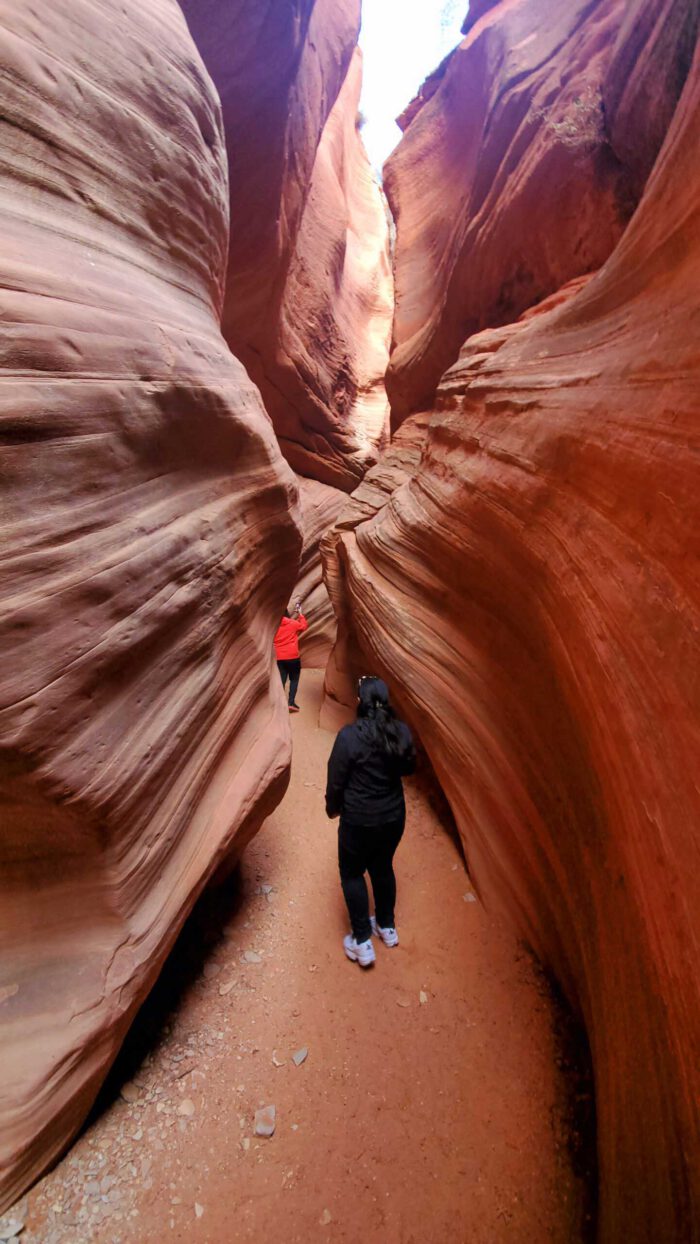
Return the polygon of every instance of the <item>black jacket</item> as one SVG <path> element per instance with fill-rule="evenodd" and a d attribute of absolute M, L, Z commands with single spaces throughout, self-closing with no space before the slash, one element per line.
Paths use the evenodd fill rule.
<path fill-rule="evenodd" d="M 341 816 L 344 823 L 360 827 L 377 827 L 399 819 L 404 813 L 405 807 L 401 777 L 415 771 L 416 756 L 412 738 L 408 725 L 399 721 L 395 722 L 406 749 L 406 755 L 401 759 L 387 756 L 378 747 L 374 739 L 374 724 L 369 718 L 359 718 L 353 723 L 342 728 L 337 736 L 329 759 L 326 795 L 326 812 L 329 817 Z"/>

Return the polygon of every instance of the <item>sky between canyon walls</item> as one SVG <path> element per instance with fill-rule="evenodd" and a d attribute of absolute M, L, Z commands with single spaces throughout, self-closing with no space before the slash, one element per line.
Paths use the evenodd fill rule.
<path fill-rule="evenodd" d="M 363 0 L 363 14 L 360 41 L 364 58 L 364 80 L 361 109 L 365 119 L 362 134 L 371 162 L 380 174 L 382 165 L 402 136 L 394 120 L 414 96 L 425 78 L 460 40 L 460 32 L 468 7 L 467 0 Z"/>

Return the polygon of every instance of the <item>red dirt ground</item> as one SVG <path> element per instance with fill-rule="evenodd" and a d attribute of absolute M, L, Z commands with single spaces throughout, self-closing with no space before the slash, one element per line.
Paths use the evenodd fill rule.
<path fill-rule="evenodd" d="M 102 1106 L 68 1155 L 31 1193 L 23 1244 L 159 1244 L 163 1241 L 221 1244 L 266 1241 L 349 1244 L 568 1244 L 582 1239 L 583 1189 L 571 1170 L 566 1141 L 566 1092 L 556 1061 L 553 1009 L 529 958 L 511 934 L 492 921 L 472 894 L 461 856 L 417 783 L 407 783 L 409 825 L 397 858 L 399 948 L 377 947 L 377 967 L 365 972 L 344 958 L 341 943 L 347 924 L 336 872 L 335 827 L 323 813 L 325 767 L 333 737 L 317 728 L 322 675 L 308 672 L 302 678 L 302 713 L 291 720 L 295 741 L 292 781 L 285 800 L 246 852 L 238 877 L 200 902 L 135 1028 Z M 253 1135 L 254 1110 L 267 1103 L 276 1105 L 276 1132 L 269 1140 Z M 308 1058 L 297 1068 L 290 1055 L 306 1045 Z M 251 950 L 260 962 L 242 960 Z"/>

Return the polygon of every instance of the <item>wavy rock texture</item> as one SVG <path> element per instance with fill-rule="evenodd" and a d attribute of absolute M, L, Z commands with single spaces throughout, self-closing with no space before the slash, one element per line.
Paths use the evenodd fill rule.
<path fill-rule="evenodd" d="M 596 270 L 615 248 L 634 206 L 632 179 L 610 146 L 602 92 L 626 5 L 620 0 L 563 0 L 554 7 L 539 0 L 502 0 L 494 4 L 481 4 L 467 22 L 468 36 L 432 77 L 401 119 L 408 131 L 385 167 L 385 188 L 398 226 L 395 262 L 396 302 L 391 363 L 387 379 L 394 423 L 430 403 L 442 374 L 454 361 L 465 338 L 481 329 L 509 322 L 572 278 Z"/>
<path fill-rule="evenodd" d="M 387 211 L 355 125 L 361 84 L 361 56 L 355 48 L 360 18 L 360 0 L 296 0 L 282 8 L 250 2 L 237 6 L 186 0 L 182 3 L 194 35 L 222 97 L 231 176 L 232 243 L 229 258 L 223 332 L 259 387 L 286 457 L 297 472 L 351 492 L 384 443 L 389 406 L 384 386 L 393 311 L 393 295 Z"/>
<path fill-rule="evenodd" d="M 303 536 L 304 540 L 298 581 L 292 594 L 293 599 L 300 597 L 309 626 L 300 642 L 303 667 L 321 669 L 325 667 L 334 644 L 336 635 L 336 619 L 322 575 L 320 544 L 322 537 L 335 523 L 348 501 L 347 494 L 314 480 L 298 477 L 299 496 Z"/>
<path fill-rule="evenodd" d="M 603 99 L 611 143 L 615 153 L 628 172 L 635 201 L 639 199 L 669 127 L 692 62 L 700 23 L 700 0 L 634 0 L 625 6 L 625 14 L 603 87 Z"/>
<path fill-rule="evenodd" d="M 599 1238 L 608 1242 L 700 1239 L 699 995 L 700 887 L 697 636 L 700 625 L 698 445 L 700 186 L 695 137 L 700 130 L 700 55 L 695 66 L 638 211 L 611 259 L 573 298 L 507 337 L 493 353 L 473 341 L 445 379 L 420 468 L 375 517 L 342 538 L 346 594 L 362 650 L 398 689 L 455 812 L 475 881 L 488 905 L 504 910 L 555 973 L 586 1020 L 595 1069 L 601 1182 Z"/>
<path fill-rule="evenodd" d="M 346 708 L 356 703 L 356 684 L 360 675 L 368 672 L 371 662 L 362 652 L 354 632 L 351 601 L 345 596 L 344 537 L 379 512 L 399 487 L 416 473 L 419 465 L 431 412 L 410 416 L 399 429 L 377 464 L 367 474 L 359 487 L 346 502 L 333 526 L 328 526 L 320 544 L 324 581 L 334 617 L 334 643 L 328 655 L 324 681 L 324 700 L 320 719 L 322 727 L 331 731 L 339 729 L 347 720 Z"/>
<path fill-rule="evenodd" d="M 0 438 L 3 486 L 0 635 L 1 971 L 0 1202 L 7 1203 L 59 1153 L 83 1119 L 136 1008 L 143 999 L 196 896 L 219 863 L 239 851 L 285 787 L 290 735 L 270 657 L 273 622 L 290 590 L 302 539 L 290 512 L 297 493 L 255 389 L 218 331 L 227 236 L 228 190 L 219 105 L 175 2 L 123 0 L 118 9 L 90 0 L 27 5 L 16 0 L 3 6 L 0 34 L 3 64 L 1 205 L 3 298 Z"/>

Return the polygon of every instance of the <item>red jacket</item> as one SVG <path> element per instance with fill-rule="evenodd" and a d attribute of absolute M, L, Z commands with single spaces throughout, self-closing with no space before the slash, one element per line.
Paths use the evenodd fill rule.
<path fill-rule="evenodd" d="M 299 635 L 307 629 L 308 623 L 304 616 L 300 614 L 298 618 L 283 617 L 274 638 L 274 647 L 277 660 L 287 660 L 299 658 Z"/>

